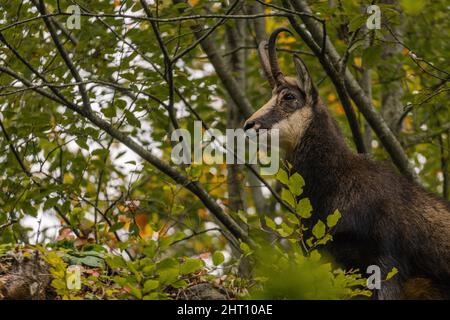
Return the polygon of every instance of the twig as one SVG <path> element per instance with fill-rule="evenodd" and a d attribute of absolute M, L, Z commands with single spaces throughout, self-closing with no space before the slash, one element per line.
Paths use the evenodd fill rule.
<path fill-rule="evenodd" d="M 219 228 L 210 228 L 201 231 L 195 232 L 197 231 L 191 231 L 194 232 L 190 235 L 178 240 L 172 242 L 170 245 L 171 246 L 184 241 L 188 240 L 192 238 L 203 234 L 209 232 L 213 231 L 217 231 L 223 234 L 223 230 L 222 230 Z"/>
<path fill-rule="evenodd" d="M 73 63 L 64 47 L 61 43 L 58 37 L 57 33 L 55 29 L 54 23 L 51 17 L 43 17 L 44 21 L 56 47 L 68 68 L 74 78 L 78 82 L 84 82 L 80 75 Z M 90 111 L 90 101 L 84 84 L 80 84 L 78 87 L 82 98 L 83 104 L 84 109 L 88 112 Z M 43 0 L 32 0 L 35 5 L 40 13 L 45 16 L 47 14 L 45 4 Z M 39 1 L 39 4 L 36 2 Z"/>
<path fill-rule="evenodd" d="M 0 231 L 18 222 L 18 220 L 10 220 L 10 221 L 1 225 L 0 226 Z"/>

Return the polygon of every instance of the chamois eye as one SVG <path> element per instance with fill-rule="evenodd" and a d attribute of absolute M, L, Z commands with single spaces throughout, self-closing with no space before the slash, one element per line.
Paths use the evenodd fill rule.
<path fill-rule="evenodd" d="M 294 100 L 296 99 L 295 95 L 289 93 L 287 94 L 286 94 L 283 96 L 283 100 L 288 101 Z"/>

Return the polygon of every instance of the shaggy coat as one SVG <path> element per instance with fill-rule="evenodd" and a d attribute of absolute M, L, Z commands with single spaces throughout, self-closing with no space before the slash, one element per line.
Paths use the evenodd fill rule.
<path fill-rule="evenodd" d="M 313 118 L 300 141 L 292 152 L 287 155 L 287 159 L 293 166 L 292 170 L 301 174 L 305 178 L 304 196 L 310 199 L 313 209 L 313 218 L 323 220 L 336 209 L 341 210 L 342 216 L 334 231 L 333 239 L 328 248 L 337 262 L 347 268 L 358 268 L 364 272 L 369 265 L 378 265 L 381 269 L 384 277 L 395 266 L 400 272 L 392 279 L 382 284 L 381 290 L 375 292 L 377 298 L 382 299 L 411 298 L 450 298 L 450 209 L 450 203 L 428 192 L 410 180 L 397 174 L 388 166 L 373 161 L 363 155 L 355 154 L 348 148 L 337 124 L 323 104 L 319 101 L 313 107 Z"/>
<path fill-rule="evenodd" d="M 329 246 L 329 250 L 336 262 L 346 268 L 359 268 L 363 273 L 370 264 L 379 266 L 384 278 L 394 266 L 400 272 L 389 281 L 382 282 L 381 289 L 375 291 L 375 299 L 401 299 L 450 298 L 450 202 L 431 194 L 412 181 L 398 174 L 389 166 L 375 162 L 363 155 L 353 153 L 347 146 L 344 137 L 337 124 L 321 101 L 305 64 L 299 57 L 294 56 L 297 78 L 284 77 L 277 62 L 275 45 L 277 34 L 288 29 L 278 28 L 272 34 L 269 40 L 267 57 L 264 41 L 258 47 L 264 73 L 272 87 L 272 98 L 246 121 L 243 129 L 279 129 L 281 146 L 286 150 L 288 162 L 293 166 L 292 171 L 302 174 L 306 184 L 302 196 L 309 198 L 313 208 L 312 225 L 319 219 L 323 220 L 336 209 L 340 210 L 342 217 L 334 229 L 333 240 Z"/>

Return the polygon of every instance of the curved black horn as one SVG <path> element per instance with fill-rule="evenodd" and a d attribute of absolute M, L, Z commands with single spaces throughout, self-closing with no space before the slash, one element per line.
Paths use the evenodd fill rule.
<path fill-rule="evenodd" d="M 271 69 L 268 58 L 266 50 L 267 41 L 261 41 L 258 47 L 258 51 L 261 63 L 264 73 L 272 88 L 274 88 L 276 83 L 271 71 Z"/>
<path fill-rule="evenodd" d="M 271 35 L 270 34 L 268 49 L 269 57 L 269 61 L 273 78 L 275 79 L 276 83 L 279 83 L 284 81 L 284 76 L 282 72 L 281 71 L 277 58 L 276 51 L 276 41 L 277 37 L 280 33 L 284 31 L 289 33 L 292 34 L 292 33 L 289 29 L 282 27 L 275 29 Z"/>

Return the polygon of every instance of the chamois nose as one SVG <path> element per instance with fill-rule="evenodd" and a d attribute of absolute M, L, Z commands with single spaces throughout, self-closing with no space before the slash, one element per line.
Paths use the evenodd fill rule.
<path fill-rule="evenodd" d="M 254 127 L 256 123 L 255 121 L 246 121 L 244 124 L 244 128 L 243 126 L 244 131 L 248 130 Z"/>

